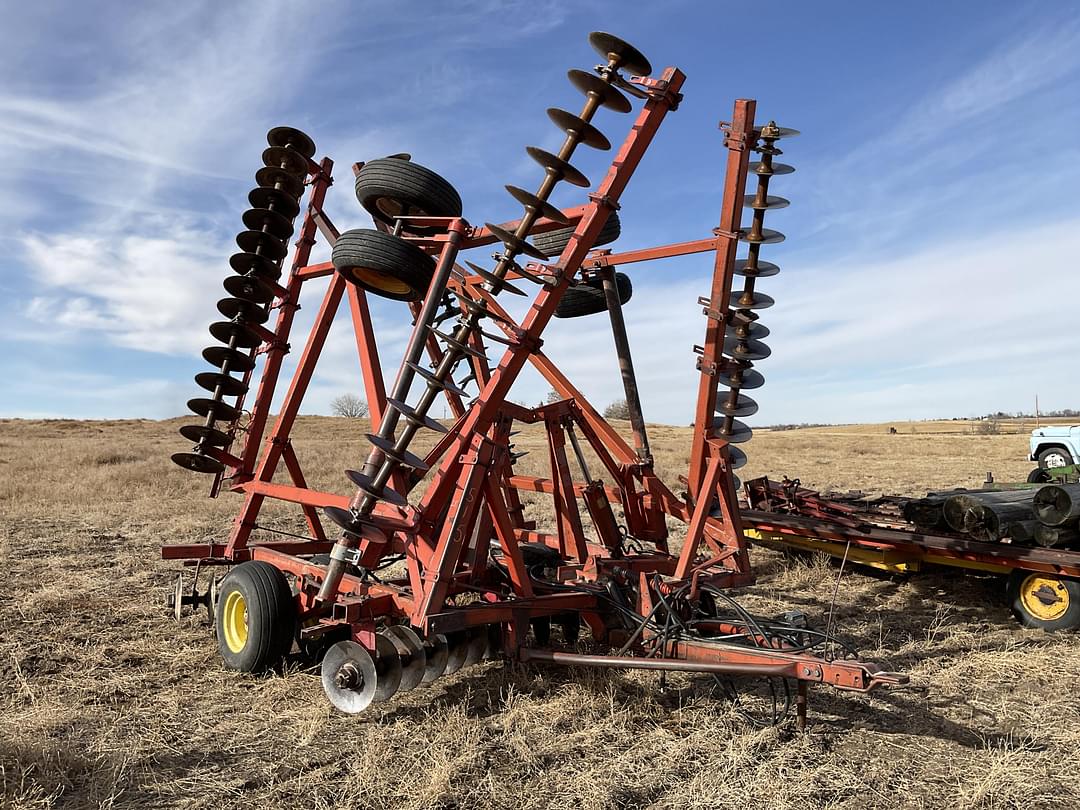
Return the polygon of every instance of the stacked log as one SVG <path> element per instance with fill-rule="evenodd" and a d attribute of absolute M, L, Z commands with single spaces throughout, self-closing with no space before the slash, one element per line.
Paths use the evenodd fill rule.
<path fill-rule="evenodd" d="M 1042 486 L 1033 498 L 1033 510 L 1039 522 L 1035 536 L 1036 543 L 1051 548 L 1080 548 L 1080 484 L 1061 484 Z"/>

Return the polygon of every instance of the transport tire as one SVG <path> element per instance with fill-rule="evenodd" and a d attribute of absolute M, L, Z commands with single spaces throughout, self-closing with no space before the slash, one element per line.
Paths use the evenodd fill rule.
<path fill-rule="evenodd" d="M 540 250 L 553 258 L 559 256 L 568 244 L 576 227 L 568 227 L 530 236 L 532 243 Z M 597 247 L 613 242 L 618 238 L 621 232 L 621 225 L 617 212 L 612 211 L 601 230 L 594 244 Z"/>
<path fill-rule="evenodd" d="M 389 157 L 370 161 L 362 167 L 355 180 L 355 193 L 360 204 L 377 220 L 391 226 L 395 226 L 395 217 L 401 215 L 443 217 L 456 217 L 462 214 L 462 201 L 459 194 L 450 183 L 430 169 L 399 157 Z M 430 233 L 435 229 L 409 225 L 406 220 L 402 229 L 416 233 Z"/>
<path fill-rule="evenodd" d="M 1038 463 L 1040 468 L 1049 469 L 1069 466 L 1075 463 L 1068 450 L 1058 447 L 1052 447 L 1041 451 L 1038 455 Z"/>
<path fill-rule="evenodd" d="M 219 589 L 215 623 L 219 650 L 227 668 L 244 672 L 258 672 L 278 665 L 289 651 L 293 641 L 297 619 L 295 600 L 284 574 L 272 565 L 262 561 L 249 561 L 236 566 L 223 580 Z"/>
<path fill-rule="evenodd" d="M 607 305 L 601 279 L 590 279 L 566 290 L 554 313 L 557 318 L 569 318 L 582 317 L 606 311 Z M 632 284 L 628 276 L 620 272 L 615 272 L 615 279 L 620 301 L 624 306 L 632 296 Z"/>
<path fill-rule="evenodd" d="M 354 229 L 342 233 L 333 248 L 332 261 L 336 271 L 348 281 L 377 295 L 395 300 L 414 301 L 422 298 L 426 293 L 435 269 L 435 261 L 417 246 L 403 239 L 372 229 Z"/>
<path fill-rule="evenodd" d="M 1009 576 L 1007 592 L 1012 611 L 1021 624 L 1026 627 L 1051 631 L 1072 629 L 1080 627 L 1080 581 L 1073 579 L 1019 569 L 1015 569 Z"/>

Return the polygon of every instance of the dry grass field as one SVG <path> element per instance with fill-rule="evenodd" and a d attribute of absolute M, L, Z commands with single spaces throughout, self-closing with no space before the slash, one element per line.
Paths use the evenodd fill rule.
<path fill-rule="evenodd" d="M 205 499 L 207 479 L 172 466 L 167 455 L 182 446 L 174 422 L 0 421 L 0 557 L 7 579 L 0 591 L 0 805 L 13 808 L 278 807 L 332 808 L 533 807 L 974 808 L 1074 808 L 1080 806 L 1080 657 L 1075 634 L 1051 635 L 1019 628 L 1008 613 L 1000 580 L 942 570 L 899 579 L 846 570 L 840 585 L 836 620 L 865 657 L 911 673 L 912 687 L 866 696 L 811 689 L 811 728 L 803 735 L 789 727 L 753 729 L 693 678 L 672 678 L 661 692 L 655 675 L 549 669 L 486 663 L 402 695 L 355 718 L 330 711 L 316 674 L 297 665 L 269 678 L 240 675 L 222 668 L 204 613 L 173 623 L 161 603 L 177 568 L 158 559 L 159 544 L 224 536 L 240 498 Z M 751 463 L 743 475 L 789 473 L 810 486 L 909 494 L 979 481 L 988 469 L 1001 480 L 1022 478 L 1029 468 L 1024 435 L 923 430 L 920 422 L 887 435 L 887 425 L 762 432 L 748 446 Z M 796 562 L 769 551 L 753 550 L 759 583 L 739 595 L 757 613 L 799 608 L 823 625 L 838 569 L 824 561 Z M 364 424 L 313 416 L 300 420 L 294 444 L 313 485 L 345 491 L 341 470 L 361 457 Z M 685 469 L 686 429 L 654 427 L 660 473 L 671 482 Z M 264 515 L 267 525 L 300 530 L 298 512 L 275 508 Z M 519 444 L 536 447 L 540 436 L 526 431 Z M 521 461 L 539 472 L 542 452 Z"/>

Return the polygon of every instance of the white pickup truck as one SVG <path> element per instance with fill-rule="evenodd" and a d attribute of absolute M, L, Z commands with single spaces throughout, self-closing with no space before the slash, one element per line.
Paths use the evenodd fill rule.
<path fill-rule="evenodd" d="M 1030 460 L 1037 461 L 1040 468 L 1051 469 L 1075 465 L 1080 459 L 1080 425 L 1053 425 L 1034 429 L 1030 438 Z"/>

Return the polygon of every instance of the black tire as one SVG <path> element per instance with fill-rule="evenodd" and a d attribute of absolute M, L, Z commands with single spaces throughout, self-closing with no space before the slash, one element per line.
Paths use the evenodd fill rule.
<path fill-rule="evenodd" d="M 553 315 L 558 318 L 570 318 L 586 316 L 606 311 L 607 305 L 601 279 L 590 279 L 566 290 Z M 625 305 L 632 296 L 632 285 L 629 277 L 620 272 L 615 272 L 615 278 L 621 304 Z"/>
<path fill-rule="evenodd" d="M 1048 631 L 1068 630 L 1080 627 L 1080 581 L 1064 577 L 1019 569 L 1014 569 L 1010 575 L 1007 588 L 1007 594 L 1012 612 L 1023 626 Z"/>
<path fill-rule="evenodd" d="M 462 200 L 451 184 L 434 172 L 420 165 L 404 159 L 390 157 L 370 161 L 362 167 L 355 180 L 355 191 L 358 201 L 376 220 L 393 226 L 397 215 L 456 217 L 462 214 Z M 434 229 L 408 225 L 407 221 L 402 228 L 415 233 L 428 233 Z"/>
<path fill-rule="evenodd" d="M 1037 458 L 1040 468 L 1046 469 L 1063 467 L 1073 465 L 1075 462 L 1068 450 L 1061 447 L 1051 447 L 1041 451 Z"/>
<path fill-rule="evenodd" d="M 236 566 L 225 578 L 220 585 L 215 621 L 219 650 L 227 668 L 244 672 L 258 672 L 277 666 L 289 652 L 293 641 L 297 619 L 296 602 L 284 574 L 272 565 L 262 561 L 249 561 Z"/>
<path fill-rule="evenodd" d="M 341 233 L 333 249 L 332 260 L 335 268 L 346 280 L 382 297 L 405 301 L 418 300 L 425 295 L 435 269 L 435 260 L 415 245 L 403 239 L 372 229 L 354 229 Z"/>
<path fill-rule="evenodd" d="M 568 244 L 576 227 L 568 227 L 541 234 L 536 234 L 530 237 L 530 241 L 540 250 L 553 258 L 559 256 Z M 613 242 L 618 238 L 621 232 L 621 226 L 618 213 L 612 211 L 601 230 L 594 244 L 597 247 Z"/>
<path fill-rule="evenodd" d="M 1027 479 L 1027 483 L 1051 483 L 1053 479 L 1047 470 L 1040 467 L 1038 467 L 1029 472 Z"/>

